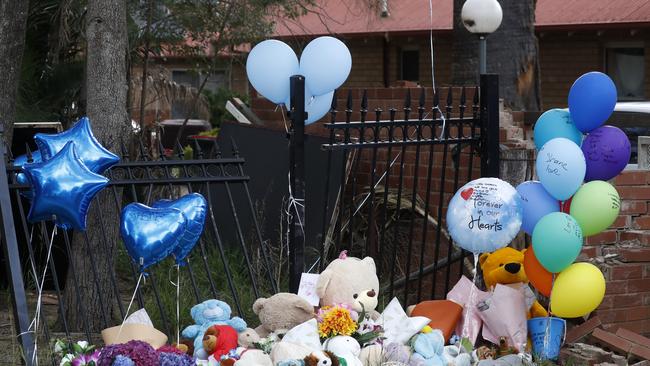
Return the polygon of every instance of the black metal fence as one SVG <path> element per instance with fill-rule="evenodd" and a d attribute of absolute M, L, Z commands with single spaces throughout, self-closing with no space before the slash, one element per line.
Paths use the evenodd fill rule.
<path fill-rule="evenodd" d="M 119 213 L 124 205 L 134 201 L 149 204 L 160 198 L 174 198 L 190 192 L 199 192 L 208 200 L 208 210 L 204 232 L 187 265 L 180 268 L 180 307 L 184 309 L 210 298 L 222 299 L 232 305 L 234 315 L 251 319 L 251 303 L 258 297 L 277 292 L 281 281 L 279 271 L 284 261 L 282 257 L 269 252 L 260 232 L 255 209 L 248 190 L 249 177 L 244 170 L 245 159 L 240 157 L 234 141 L 227 157 L 216 143 L 206 152 L 196 143 L 193 150 L 194 157 L 187 161 L 182 152 L 172 159 L 151 156 L 141 144 L 138 158 L 132 158 L 123 149 L 121 162 L 107 173 L 110 180 L 101 208 L 95 199 L 88 215 L 100 215 L 101 227 L 88 227 L 88 232 L 95 231 L 99 236 L 89 235 L 101 242 L 93 250 L 87 233 L 59 231 L 55 235 L 51 223 L 30 223 L 25 219 L 30 202 L 20 194 L 30 187 L 16 183 L 15 176 L 22 169 L 0 161 L 0 201 L 2 205 L 2 240 L 16 327 L 26 364 L 31 364 L 36 337 L 43 343 L 37 353 L 42 356 L 51 353 L 51 338 L 61 337 L 73 340 L 85 339 L 96 342 L 99 330 L 121 324 L 133 293 L 135 302 L 131 310 L 146 308 L 157 327 L 175 341 L 178 328 L 193 323 L 187 311 L 183 311 L 179 322 L 176 318 L 176 274 L 173 261 L 169 259 L 147 270 L 147 277 L 134 293 L 134 288 L 139 276 L 137 269 L 125 252 L 119 240 L 108 233 L 111 227 L 119 226 Z M 38 286 L 44 272 L 46 277 L 41 302 L 53 305 L 40 307 L 40 326 L 37 331 L 30 324 L 36 313 Z M 75 267 L 74 255 L 82 255 L 89 263 L 90 272 Z M 216 210 L 228 211 L 229 222 L 215 220 Z M 102 258 L 108 258 L 109 266 L 116 270 L 100 274 Z M 104 306 L 88 307 L 94 294 Z M 49 239 L 53 239 L 51 257 L 46 256 Z M 223 231 L 236 233 L 232 239 L 224 239 Z M 242 227 L 239 221 L 253 222 L 252 227 Z M 75 286 L 65 288 L 66 282 Z"/>
<path fill-rule="evenodd" d="M 326 212 L 332 211 L 331 217 L 326 215 L 322 223 L 307 223 L 311 225 L 322 224 L 322 239 L 320 243 L 307 243 L 306 264 L 317 263 L 320 270 L 344 249 L 354 256 L 372 256 L 376 261 L 384 303 L 399 295 L 403 305 L 415 304 L 423 299 L 442 298 L 464 272 L 472 270 L 474 265 L 464 259 L 469 255 L 454 246 L 444 227 L 444 217 L 448 201 L 461 185 L 480 176 L 499 176 L 498 77 L 494 75 L 482 75 L 480 87 L 437 90 L 430 96 L 422 88 L 416 97 L 407 92 L 401 110 L 392 108 L 387 111 L 377 108 L 369 111 L 369 101 L 365 91 L 358 106 L 359 121 L 351 120 L 355 113 L 352 95 L 348 95 L 343 122 L 337 122 L 337 100 L 332 101 L 331 122 L 325 125 L 329 131 L 329 143 L 322 145 L 330 154 L 320 169 L 325 169 L 326 188 L 330 186 L 331 156 L 334 151 L 342 151 L 346 162 L 342 167 L 340 188 L 337 192 L 325 191 Z M 291 274 L 295 284 L 305 267 L 297 262 Z M 302 238 L 296 237 L 292 246 L 301 252 Z M 330 195 L 336 195 L 335 207 L 327 207 Z M 294 126 L 301 121 L 293 119 Z M 300 182 L 294 185 L 300 190 Z"/>

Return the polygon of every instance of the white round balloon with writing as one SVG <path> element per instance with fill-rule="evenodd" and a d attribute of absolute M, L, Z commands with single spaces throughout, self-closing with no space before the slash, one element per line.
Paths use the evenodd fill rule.
<path fill-rule="evenodd" d="M 490 252 L 506 246 L 513 240 L 520 230 L 522 223 L 522 208 L 520 196 L 514 187 L 508 183 L 497 178 L 480 178 L 464 185 L 452 198 L 449 205 L 446 218 L 448 231 L 456 244 L 462 248 L 474 253 Z"/>

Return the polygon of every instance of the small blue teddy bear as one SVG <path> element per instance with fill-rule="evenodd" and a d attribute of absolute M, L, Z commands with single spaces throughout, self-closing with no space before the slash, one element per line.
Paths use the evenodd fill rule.
<path fill-rule="evenodd" d="M 203 348 L 203 341 L 204 335 L 208 328 L 214 325 L 228 325 L 232 327 L 238 332 L 244 331 L 247 327 L 246 321 L 238 317 L 231 318 L 231 308 L 227 303 L 215 299 L 211 299 L 203 302 L 192 307 L 191 311 L 191 315 L 196 324 L 186 327 L 182 333 L 183 338 L 194 339 L 194 356 L 201 359 L 207 359 L 208 355 Z"/>
<path fill-rule="evenodd" d="M 446 365 L 443 355 L 445 340 L 441 330 L 434 330 L 428 333 L 421 333 L 415 336 L 412 340 L 411 346 L 414 352 L 412 358 L 412 359 L 421 361 L 427 366 L 442 366 Z"/>

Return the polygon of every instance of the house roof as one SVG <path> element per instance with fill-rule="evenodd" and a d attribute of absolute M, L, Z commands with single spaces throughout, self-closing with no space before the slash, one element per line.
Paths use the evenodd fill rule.
<path fill-rule="evenodd" d="M 388 0 L 389 17 L 381 17 L 378 7 L 369 8 L 367 0 L 316 0 L 317 5 L 306 15 L 295 20 L 277 19 L 276 36 L 282 37 L 291 36 L 333 34 L 360 34 L 394 32 L 421 32 L 431 30 L 441 32 L 452 30 L 453 0 L 432 0 L 433 10 L 432 20 L 429 15 L 429 0 Z M 610 27 L 615 26 L 650 26 L 650 3 L 646 0 L 537 0 L 536 17 L 536 27 L 540 29 L 549 28 L 578 28 L 588 26 Z"/>

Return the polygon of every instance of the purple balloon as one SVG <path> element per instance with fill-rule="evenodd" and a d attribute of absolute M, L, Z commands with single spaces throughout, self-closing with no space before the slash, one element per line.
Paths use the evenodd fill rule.
<path fill-rule="evenodd" d="M 585 181 L 601 180 L 606 181 L 615 177 L 624 169 L 630 160 L 631 150 L 630 143 L 625 133 L 620 129 L 613 126 L 605 125 L 590 132 L 583 142 L 582 147 L 586 162 L 586 170 Z"/>

